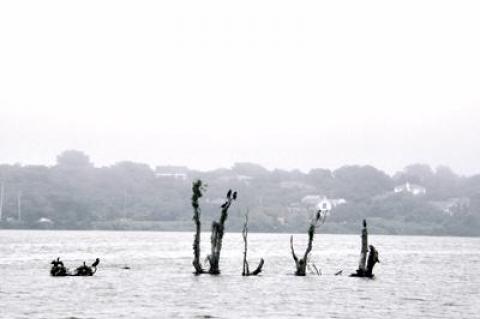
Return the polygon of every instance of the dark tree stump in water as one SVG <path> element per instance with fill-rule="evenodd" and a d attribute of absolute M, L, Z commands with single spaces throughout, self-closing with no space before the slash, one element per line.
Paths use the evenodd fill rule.
<path fill-rule="evenodd" d="M 207 257 L 210 266 L 208 272 L 209 274 L 216 275 L 220 274 L 220 270 L 219 266 L 224 232 L 224 225 L 228 215 L 228 210 L 233 202 L 237 197 L 237 193 L 229 190 L 226 196 L 226 200 L 221 207 L 221 213 L 219 221 L 214 221 L 212 224 L 211 239 L 211 252 Z M 198 201 L 202 196 L 205 189 L 201 180 L 198 180 L 193 183 L 192 189 L 193 193 L 192 198 L 192 206 L 194 210 L 194 214 L 193 219 L 196 225 L 196 229 L 193 246 L 194 254 L 194 259 L 192 263 L 194 267 L 196 276 L 206 272 L 203 268 L 200 261 L 200 235 L 201 231 L 200 214 L 200 209 Z"/>
<path fill-rule="evenodd" d="M 96 273 L 98 265 L 100 261 L 98 257 L 91 266 L 87 266 L 84 261 L 83 265 L 77 268 L 72 272 L 65 267 L 62 261 L 58 257 L 57 260 L 51 261 L 52 267 L 50 271 L 50 275 L 55 277 L 74 276 L 92 276 Z"/>
<path fill-rule="evenodd" d="M 194 267 L 196 276 L 205 272 L 201 264 L 200 259 L 200 240 L 201 230 L 200 213 L 200 209 L 198 201 L 203 195 L 202 192 L 204 189 L 204 187 L 201 180 L 198 180 L 193 183 L 192 190 L 193 192 L 191 200 L 194 213 L 193 219 L 195 223 L 196 231 L 194 237 L 193 247 L 194 255 L 194 259 L 192 263 Z"/>
<path fill-rule="evenodd" d="M 248 246 L 247 248 L 248 226 L 248 211 L 245 216 L 245 220 L 244 227 L 242 232 L 242 236 L 244 241 L 243 265 L 242 276 L 254 276 L 258 275 L 262 271 L 264 263 L 264 259 L 262 257 L 261 259 L 258 266 L 257 267 L 253 272 L 250 272 L 249 267 L 249 265 L 247 259 L 247 254 Z"/>
<path fill-rule="evenodd" d="M 365 272 L 366 277 L 372 278 L 374 277 L 373 270 L 374 267 L 377 262 L 380 263 L 378 256 L 378 252 L 373 245 L 370 245 L 369 248 L 370 248 L 367 262 L 366 273 Z"/>
<path fill-rule="evenodd" d="M 292 256 L 295 262 L 296 269 L 295 274 L 297 276 L 306 276 L 306 273 L 308 258 L 312 248 L 315 230 L 320 220 L 323 222 L 325 221 L 326 214 L 322 214 L 322 211 L 317 211 L 317 212 L 310 225 L 308 231 L 308 244 L 305 252 L 302 258 L 298 258 L 294 251 L 293 238 L 293 234 L 290 238 L 290 244 Z"/>
<path fill-rule="evenodd" d="M 359 264 L 358 271 L 365 273 L 366 271 L 366 264 L 368 249 L 368 233 L 366 220 L 364 218 L 363 223 L 363 227 L 361 237 L 361 250 Z"/>
<path fill-rule="evenodd" d="M 366 220 L 363 220 L 363 226 L 361 238 L 362 240 L 361 252 L 360 256 L 359 267 L 355 272 L 349 276 L 356 277 L 363 277 L 372 278 L 374 277 L 373 270 L 374 267 L 377 262 L 380 262 L 378 258 L 378 252 L 373 245 L 368 246 L 368 236 L 367 225 Z M 368 260 L 367 257 L 367 247 L 369 248 Z"/>

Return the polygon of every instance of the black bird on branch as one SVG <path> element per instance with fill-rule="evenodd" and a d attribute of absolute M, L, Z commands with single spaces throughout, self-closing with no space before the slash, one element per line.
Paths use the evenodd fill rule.
<path fill-rule="evenodd" d="M 92 265 L 92 268 L 96 268 L 100 262 L 100 259 L 98 258 L 97 257 L 95 261 Z"/>

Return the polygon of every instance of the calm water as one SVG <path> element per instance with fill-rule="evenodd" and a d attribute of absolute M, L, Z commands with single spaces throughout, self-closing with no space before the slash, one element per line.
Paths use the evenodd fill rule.
<path fill-rule="evenodd" d="M 322 270 L 323 276 L 293 277 L 294 264 L 289 251 L 289 235 L 277 234 L 249 234 L 249 258 L 253 267 L 262 255 L 266 261 L 263 276 L 245 278 L 241 277 L 242 243 L 241 234 L 227 232 L 222 253 L 222 275 L 217 277 L 205 275 L 197 277 L 192 275 L 192 233 L 134 232 L 100 232 L 0 231 L 0 318 L 9 318 L 250 318 L 254 317 L 271 318 L 449 318 L 480 318 L 480 238 L 370 236 L 370 240 L 379 250 L 381 262 L 375 270 L 376 280 L 350 278 L 346 275 L 356 268 L 360 242 L 359 236 L 337 235 L 317 235 L 311 260 Z M 49 276 L 50 261 L 60 255 L 67 266 L 77 266 L 85 259 L 89 264 L 98 256 L 102 260 L 99 270 L 94 277 L 77 277 L 53 278 Z M 298 234 L 295 241 L 298 251 L 304 250 L 306 235 Z M 203 257 L 207 250 L 208 234 L 203 234 Z M 332 275 L 341 268 L 345 271 L 343 276 Z M 128 263 L 130 270 L 121 269 Z"/>

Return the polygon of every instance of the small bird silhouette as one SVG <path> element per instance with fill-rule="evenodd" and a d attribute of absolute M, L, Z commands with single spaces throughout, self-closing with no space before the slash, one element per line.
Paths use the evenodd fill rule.
<path fill-rule="evenodd" d="M 237 196 L 237 192 L 235 191 L 233 194 L 233 200 L 236 200 Z"/>
<path fill-rule="evenodd" d="M 232 194 L 232 190 L 230 188 L 229 191 L 227 193 L 227 198 L 229 198 L 229 200 Z"/>
<path fill-rule="evenodd" d="M 363 227 L 366 228 L 367 226 L 366 220 L 364 218 L 363 223 Z"/>
<path fill-rule="evenodd" d="M 95 261 L 92 265 L 92 267 L 96 268 L 98 265 L 100 261 L 99 257 L 98 259 L 97 257 Z"/>

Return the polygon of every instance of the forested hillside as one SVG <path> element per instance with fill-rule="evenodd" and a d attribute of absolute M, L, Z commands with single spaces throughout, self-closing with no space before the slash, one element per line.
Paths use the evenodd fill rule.
<path fill-rule="evenodd" d="M 95 167 L 86 154 L 78 151 L 66 151 L 58 156 L 56 166 L 40 166 L 0 165 L 0 182 L 3 186 L 1 228 L 101 229 L 182 230 L 193 230 L 190 202 L 192 180 L 200 178 L 208 185 L 202 204 L 202 217 L 206 228 L 218 211 L 226 191 L 231 188 L 238 191 L 239 199 L 232 208 L 227 227 L 240 231 L 245 212 L 250 211 L 250 231 L 275 232 L 304 232 L 308 220 L 319 203 L 328 202 L 332 210 L 322 231 L 337 233 L 358 232 L 360 222 L 364 217 L 369 218 L 372 232 L 394 234 L 456 235 L 480 236 L 480 175 L 467 177 L 457 175 L 447 167 L 431 168 L 427 165 L 417 164 L 409 166 L 392 176 L 370 166 L 345 166 L 332 171 L 327 169 L 314 169 L 307 173 L 299 171 L 268 170 L 258 165 L 249 163 L 238 163 L 228 170 L 224 168 L 206 172 L 191 170 L 185 167 L 165 166 L 151 167 L 143 163 L 123 162 L 107 167 Z"/>

